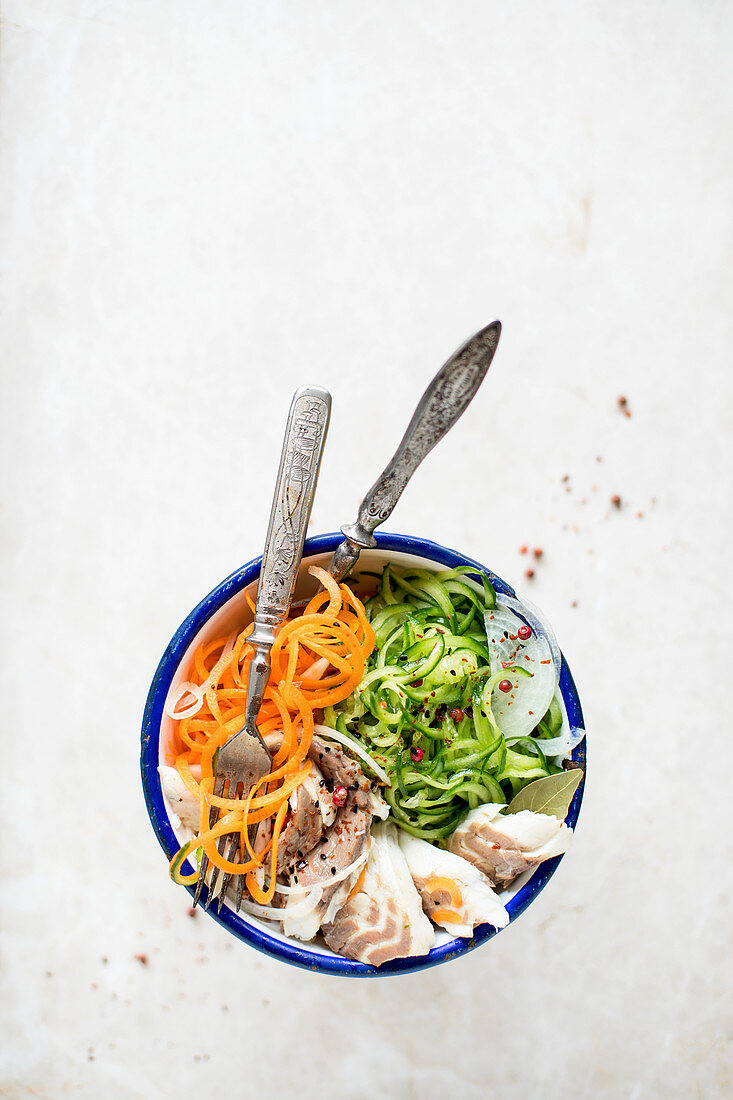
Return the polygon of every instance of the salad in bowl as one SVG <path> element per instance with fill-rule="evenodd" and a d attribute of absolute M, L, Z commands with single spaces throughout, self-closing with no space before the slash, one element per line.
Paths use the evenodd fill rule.
<path fill-rule="evenodd" d="M 487 568 L 452 550 L 419 538 L 381 533 L 343 585 L 324 571 L 342 535 L 323 535 L 307 541 L 290 619 L 279 630 L 258 727 L 272 756 L 272 771 L 242 799 L 217 798 L 213 793 L 217 749 L 243 724 L 251 626 L 260 560 L 248 563 L 209 594 L 180 625 L 160 663 L 148 696 L 143 725 L 141 767 L 148 810 L 174 880 L 193 892 L 202 858 L 210 862 L 205 901 L 209 913 L 244 942 L 296 965 L 339 974 L 370 975 L 421 969 L 460 955 L 495 935 L 526 908 L 547 883 L 571 841 L 583 794 L 585 739 L 580 702 L 567 664 L 544 617 Z M 241 844 L 242 862 L 231 861 L 225 839 Z"/>

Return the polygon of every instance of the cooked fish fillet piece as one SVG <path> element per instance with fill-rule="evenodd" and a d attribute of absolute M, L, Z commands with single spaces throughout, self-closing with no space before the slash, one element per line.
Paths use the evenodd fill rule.
<path fill-rule="evenodd" d="M 369 794 L 369 807 L 373 815 L 382 821 L 386 820 L 389 815 L 390 809 L 389 804 L 383 799 L 378 791 L 372 790 Z"/>
<path fill-rule="evenodd" d="M 176 769 L 162 764 L 158 769 L 161 781 L 161 787 L 165 798 L 171 810 L 171 822 L 175 829 L 179 822 L 194 833 L 198 831 L 199 821 L 199 801 L 187 788 Z"/>
<path fill-rule="evenodd" d="M 424 912 L 398 839 L 396 826 L 389 823 L 373 825 L 371 846 L 363 877 L 344 905 L 340 908 L 333 921 L 322 928 L 325 941 L 337 953 L 364 963 L 377 966 L 397 958 L 423 956 L 435 943 L 435 932 Z"/>
<path fill-rule="evenodd" d="M 349 876 L 331 886 L 330 880 L 348 868 L 365 853 L 374 809 L 371 787 L 358 764 L 347 756 L 339 747 L 314 736 L 309 755 L 321 770 L 327 787 L 332 791 L 335 786 L 344 786 L 348 792 L 344 806 L 339 808 L 334 822 L 325 832 L 321 841 L 296 865 L 290 877 L 290 884 L 302 887 L 304 892 L 289 894 L 284 910 L 283 927 L 284 934 L 307 940 L 312 939 L 323 923 L 331 921 L 345 901 L 355 880 L 361 871 L 361 863 Z M 322 897 L 310 912 L 303 914 L 301 904 L 308 890 L 315 886 L 322 887 Z M 288 918 L 288 910 L 297 908 L 298 917 Z"/>
<path fill-rule="evenodd" d="M 471 937 L 476 926 L 487 922 L 497 929 L 507 926 L 509 920 L 508 913 L 486 877 L 476 866 L 461 857 L 401 831 L 399 841 L 414 883 L 421 896 L 423 908 L 433 921 L 456 937 Z"/>
<path fill-rule="evenodd" d="M 320 841 L 327 826 L 332 825 L 337 815 L 337 808 L 333 805 L 322 771 L 313 763 L 311 772 L 301 785 L 294 791 L 290 799 L 292 815 L 280 836 L 277 863 L 279 872 L 303 859 Z"/>
<path fill-rule="evenodd" d="M 502 804 L 485 804 L 471 811 L 450 838 L 449 851 L 467 860 L 485 874 L 494 886 L 502 889 L 510 885 L 519 874 L 549 858 L 562 854 L 568 849 L 572 838 L 572 830 L 556 817 L 527 810 L 504 815 L 499 812 L 505 808 Z"/>

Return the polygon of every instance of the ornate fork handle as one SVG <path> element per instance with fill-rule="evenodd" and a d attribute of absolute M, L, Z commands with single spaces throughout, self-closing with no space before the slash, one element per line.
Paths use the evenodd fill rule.
<path fill-rule="evenodd" d="M 408 482 L 420 463 L 460 417 L 474 396 L 492 361 L 501 334 L 501 323 L 495 319 L 464 343 L 444 365 L 427 388 L 391 461 L 361 502 L 356 523 L 341 528 L 346 540 L 337 547 L 329 567 L 331 574 L 340 581 L 355 564 L 361 548 L 372 548 L 377 544 L 372 532 L 389 517 Z"/>
<path fill-rule="evenodd" d="M 253 630 L 248 639 L 255 649 L 249 672 L 245 727 L 253 728 L 270 671 L 270 651 L 278 629 L 287 615 L 301 558 L 331 412 L 331 396 L 327 390 L 316 386 L 306 386 L 297 390 L 293 398 L 288 418 L 259 581 Z"/>

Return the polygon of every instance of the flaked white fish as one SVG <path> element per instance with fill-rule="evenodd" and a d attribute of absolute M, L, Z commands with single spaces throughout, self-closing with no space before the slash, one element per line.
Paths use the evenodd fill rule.
<path fill-rule="evenodd" d="M 485 874 L 492 884 L 500 889 L 506 888 L 523 872 L 547 859 L 564 853 L 569 847 L 573 833 L 562 821 L 551 815 L 524 810 L 511 814 L 500 813 L 506 807 L 501 804 L 485 804 L 471 811 L 451 836 L 448 847 L 450 852 L 467 860 Z"/>
<path fill-rule="evenodd" d="M 454 936 L 470 938 L 476 926 L 487 923 L 498 929 L 505 927 L 509 921 L 508 913 L 485 875 L 475 866 L 462 857 L 440 849 L 425 841 L 401 832 L 399 838 L 400 847 L 406 859 L 414 883 L 421 896 L 423 908 L 433 922 L 444 928 Z"/>
<path fill-rule="evenodd" d="M 425 914 L 397 836 L 397 829 L 392 823 L 373 825 L 369 857 L 361 881 L 357 880 L 358 889 L 353 892 L 331 922 L 322 929 L 325 941 L 331 949 L 342 955 L 370 965 L 379 966 L 393 959 L 425 955 L 435 943 L 435 930 Z"/>
<path fill-rule="evenodd" d="M 200 804 L 198 798 L 189 791 L 175 768 L 164 765 L 160 765 L 158 770 L 161 782 L 161 789 L 170 809 L 171 823 L 175 829 L 181 823 L 195 834 L 198 830 Z"/>
<path fill-rule="evenodd" d="M 283 912 L 283 931 L 287 935 L 306 940 L 312 939 L 323 924 L 332 921 L 345 901 L 354 882 L 361 870 L 361 865 L 347 878 L 341 879 L 340 874 L 366 853 L 375 803 L 372 797 L 371 786 L 357 763 L 348 757 L 338 745 L 330 744 L 314 736 L 309 753 L 329 784 L 344 786 L 348 793 L 345 805 L 339 808 L 333 824 L 324 831 L 322 838 L 294 867 L 290 877 L 290 885 L 300 887 L 303 891 L 289 894 Z M 322 887 L 322 895 L 313 909 L 303 914 L 302 899 L 315 886 Z"/>

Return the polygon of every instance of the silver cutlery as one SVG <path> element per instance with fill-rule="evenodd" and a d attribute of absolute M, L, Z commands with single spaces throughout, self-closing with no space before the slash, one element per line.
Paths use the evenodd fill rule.
<path fill-rule="evenodd" d="M 258 731 L 256 722 L 270 673 L 270 652 L 279 628 L 287 617 L 301 560 L 330 417 L 331 395 L 322 387 L 306 386 L 295 392 L 289 413 L 259 579 L 253 629 L 247 641 L 255 648 L 249 668 L 244 726 L 219 750 L 216 762 L 214 796 L 245 799 L 252 787 L 271 770 L 271 756 Z M 216 895 L 220 909 L 232 876 L 214 868 L 208 888 L 206 909 Z M 229 862 L 241 862 L 240 834 L 236 832 L 221 837 L 217 843 L 218 850 Z M 204 853 L 194 895 L 194 906 L 198 903 L 206 877 L 209 860 Z M 240 910 L 243 893 L 243 875 L 236 875 L 235 908 Z M 218 821 L 219 811 L 212 806 L 210 812 L 210 828 Z"/>
<path fill-rule="evenodd" d="M 372 532 L 389 517 L 408 482 L 423 459 L 457 421 L 475 395 L 492 362 L 501 333 L 501 322 L 493 320 L 472 336 L 448 359 L 427 388 L 391 461 L 361 502 L 356 523 L 341 527 L 345 540 L 337 546 L 328 569 L 338 582 L 351 571 L 362 549 L 377 546 Z"/>

